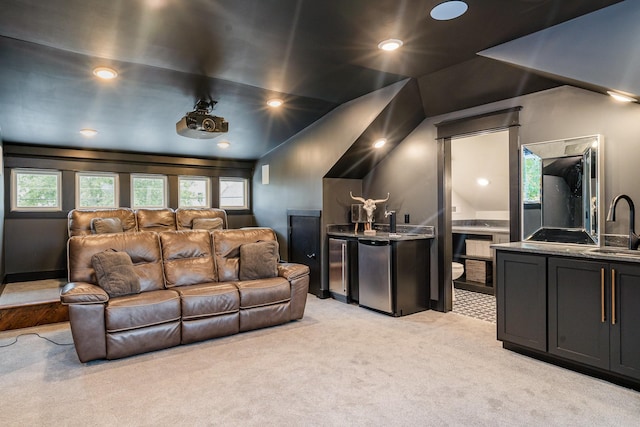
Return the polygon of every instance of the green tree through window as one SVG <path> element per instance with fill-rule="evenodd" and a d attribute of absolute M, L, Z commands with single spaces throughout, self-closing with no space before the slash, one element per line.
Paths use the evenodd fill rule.
<path fill-rule="evenodd" d="M 149 208 L 163 208 L 167 206 L 166 199 L 166 176 L 132 176 L 131 178 L 132 186 L 132 194 L 133 198 L 132 203 L 132 208 L 138 208 L 142 207 Z"/>
<path fill-rule="evenodd" d="M 523 184 L 523 203 L 541 203 L 542 177 L 542 159 L 525 148 L 523 151 L 522 180 Z"/>
<path fill-rule="evenodd" d="M 112 174 L 92 174 L 78 173 L 77 178 L 78 193 L 77 204 L 77 208 L 112 208 L 117 207 L 116 198 L 116 175 Z"/>
<path fill-rule="evenodd" d="M 29 208 L 60 208 L 60 172 L 56 171 L 15 171 L 13 174 L 15 182 L 14 208 L 20 209 Z"/>

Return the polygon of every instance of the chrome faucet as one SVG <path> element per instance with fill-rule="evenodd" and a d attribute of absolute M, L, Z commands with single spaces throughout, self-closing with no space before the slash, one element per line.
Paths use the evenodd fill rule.
<path fill-rule="evenodd" d="M 615 197 L 612 201 L 610 205 L 607 217 L 607 221 L 615 221 L 615 216 L 616 206 L 619 200 L 622 199 L 626 200 L 629 206 L 629 243 L 628 248 L 634 250 L 638 249 L 640 242 L 640 238 L 635 232 L 635 207 L 633 202 L 631 198 L 624 194 L 622 194 Z"/>
<path fill-rule="evenodd" d="M 389 233 L 396 233 L 396 211 L 387 211 L 386 206 L 384 214 L 385 218 L 389 216 L 390 216 L 389 225 Z"/>

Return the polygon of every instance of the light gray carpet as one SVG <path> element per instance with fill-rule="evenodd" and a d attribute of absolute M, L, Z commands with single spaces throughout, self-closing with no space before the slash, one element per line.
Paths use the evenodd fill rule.
<path fill-rule="evenodd" d="M 0 349 L 0 426 L 61 425 L 65 426 L 116 425 L 169 426 L 179 425 L 368 426 L 523 426 L 638 426 L 640 422 L 640 393 L 503 350 L 496 338 L 495 325 L 452 313 L 425 312 L 401 318 L 393 318 L 355 306 L 309 296 L 305 319 L 290 324 L 114 361 L 79 364 L 73 347 L 60 347 L 33 336 L 21 337 L 16 345 Z M 10 342 L 17 333 L 36 331 L 61 343 L 72 340 L 66 323 L 0 333 L 0 345 Z"/>

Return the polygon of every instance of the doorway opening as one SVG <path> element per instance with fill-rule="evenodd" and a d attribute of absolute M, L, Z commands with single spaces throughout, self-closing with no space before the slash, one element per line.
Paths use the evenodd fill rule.
<path fill-rule="evenodd" d="M 518 213 L 519 201 L 518 155 L 519 151 L 519 114 L 521 107 L 512 108 L 471 117 L 442 122 L 436 125 L 437 129 L 438 153 L 438 221 L 437 234 L 438 256 L 438 296 L 437 309 L 441 311 L 451 311 L 453 307 L 453 281 L 452 272 L 454 247 L 453 242 L 453 224 L 452 209 L 453 205 L 452 180 L 452 140 L 476 135 L 504 132 L 508 140 L 508 215 L 508 237 L 504 235 L 504 241 L 519 241 L 520 218 Z M 479 250 L 484 250 L 484 246 L 480 243 Z M 478 157 L 477 161 L 482 162 L 483 157 Z"/>
<path fill-rule="evenodd" d="M 451 202 L 449 209 L 451 213 L 452 241 L 452 295 L 454 312 L 495 323 L 496 310 L 495 299 L 494 251 L 489 246 L 494 243 L 509 242 L 509 130 L 499 130 L 460 137 L 451 137 Z"/>

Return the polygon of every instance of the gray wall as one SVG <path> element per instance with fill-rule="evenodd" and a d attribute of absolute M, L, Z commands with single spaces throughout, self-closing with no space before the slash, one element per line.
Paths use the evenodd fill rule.
<path fill-rule="evenodd" d="M 329 170 L 380 113 L 406 83 L 402 81 L 344 104 L 331 112 L 266 155 L 257 162 L 253 182 L 253 211 L 257 224 L 272 227 L 281 239 L 281 253 L 287 254 L 287 209 L 322 209 L 323 178 Z M 269 164 L 270 174 L 269 185 L 261 184 L 261 169 L 264 164 Z"/>
<path fill-rule="evenodd" d="M 564 86 L 512 99 L 498 102 L 427 119 L 364 179 L 363 191 L 368 194 L 391 194 L 389 206 L 411 214 L 411 223 L 417 224 L 436 225 L 437 205 L 436 123 L 519 106 L 523 107 L 520 116 L 520 144 L 599 134 L 604 135 L 605 170 L 604 210 L 616 194 L 626 193 L 640 205 L 640 157 L 638 146 L 640 131 L 640 104 L 620 104 L 607 96 L 568 86 Z M 623 234 L 628 226 L 628 210 L 620 204 L 618 222 L 606 224 L 606 233 Z M 437 299 L 437 281 L 432 270 L 431 298 Z M 636 212 L 636 222 L 640 221 L 640 212 Z"/>
<path fill-rule="evenodd" d="M 257 225 L 271 227 L 276 231 L 280 244 L 281 256 L 286 260 L 288 252 L 287 209 L 311 210 L 323 210 L 321 218 L 322 230 L 335 219 L 344 222 L 341 214 L 333 215 L 334 206 L 325 211 L 323 204 L 323 179 L 328 172 L 407 83 L 405 80 L 361 97 L 340 106 L 260 159 L 256 164 L 253 182 L 253 211 Z M 321 232 L 321 239 L 321 283 L 322 289 L 328 289 L 325 233 Z M 262 185 L 262 166 L 269 164 L 270 176 L 268 185 Z"/>

